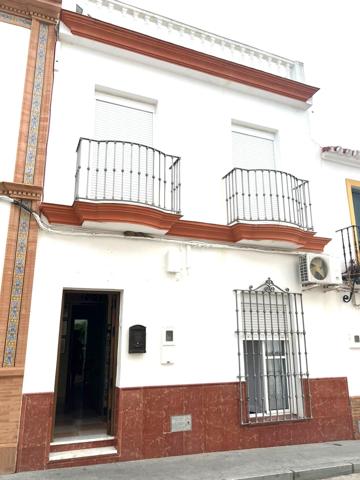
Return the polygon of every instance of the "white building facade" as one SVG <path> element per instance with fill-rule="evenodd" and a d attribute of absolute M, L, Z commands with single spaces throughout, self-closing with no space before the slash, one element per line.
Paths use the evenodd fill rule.
<path fill-rule="evenodd" d="M 55 55 L 50 128 L 41 205 L 33 214 L 38 233 L 27 340 L 17 471 L 235 449 L 350 439 L 358 436 L 356 410 L 360 384 L 354 365 L 360 360 L 357 293 L 344 303 L 356 279 L 358 254 L 356 227 L 336 235 L 335 231 L 356 223 L 357 188 L 360 184 L 357 153 L 331 147 L 321 149 L 311 140 L 308 110 L 317 88 L 305 85 L 301 64 L 118 2 L 63 2 Z"/>

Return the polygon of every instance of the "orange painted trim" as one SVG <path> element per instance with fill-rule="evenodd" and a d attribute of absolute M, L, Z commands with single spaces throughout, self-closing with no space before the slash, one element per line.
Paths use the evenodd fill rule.
<path fill-rule="evenodd" d="M 56 29 L 55 25 L 48 25 L 48 37 L 46 49 L 46 58 L 42 94 L 41 109 L 39 121 L 38 137 L 36 161 L 34 172 L 34 177 L 33 181 L 35 184 L 42 185 L 44 184 L 46 156 L 49 132 L 52 94 L 54 77 L 54 63 L 56 44 Z"/>
<path fill-rule="evenodd" d="M 181 215 L 165 212 L 148 207 L 137 205 L 100 203 L 96 204 L 76 201 L 73 206 L 78 217 L 82 223 L 85 221 L 118 222 L 131 223 L 147 226 L 162 230 L 168 230 L 174 222 L 180 219 Z"/>
<path fill-rule="evenodd" d="M 0 182 L 0 194 L 8 196 L 12 198 L 16 198 L 32 200 L 40 200 L 42 195 L 43 188 L 41 186 L 37 185 L 26 184 L 13 182 Z"/>
<path fill-rule="evenodd" d="M 234 242 L 233 238 L 232 227 L 226 225 L 212 224 L 208 223 L 184 220 L 180 220 L 173 225 L 171 229 L 167 233 L 167 235 L 178 237 L 190 238 L 202 240 L 206 240 L 222 242 Z"/>
<path fill-rule="evenodd" d="M 257 241 L 267 240 L 294 243 L 294 248 L 309 251 L 322 252 L 325 246 L 331 239 L 322 237 L 315 237 L 315 232 L 304 231 L 298 228 L 285 225 L 273 224 L 253 224 L 239 223 L 231 226 L 186 220 L 182 220 L 180 215 L 160 211 L 146 206 L 123 204 L 95 203 L 76 201 L 72 206 L 44 203 L 40 204 L 40 210 L 46 217 L 50 223 L 81 226 L 85 221 L 131 223 L 168 231 L 167 236 L 228 243 L 235 243 L 242 240 Z"/>
<path fill-rule="evenodd" d="M 267 240 L 289 242 L 302 247 L 312 239 L 314 235 L 314 232 L 305 231 L 299 228 L 289 226 L 280 224 L 247 224 L 239 223 L 232 226 L 234 241 L 249 240 Z"/>
<path fill-rule="evenodd" d="M 48 222 L 57 224 L 68 225 L 75 225 L 80 226 L 81 222 L 72 206 L 53 204 L 45 203 L 41 203 L 40 207 L 40 211 L 47 218 Z"/>
<path fill-rule="evenodd" d="M 0 368 L 0 378 L 5 377 L 23 377 L 24 375 L 24 368 L 22 367 L 10 367 L 12 368 L 6 367 L 8 368 Z"/>
<path fill-rule="evenodd" d="M 54 23 L 59 19 L 60 13 L 61 4 L 61 0 L 1 0 L 0 9 L 19 15 L 30 18 L 35 17 L 39 18 L 43 21 Z"/>
<path fill-rule="evenodd" d="M 148 207 L 137 205 L 106 203 L 91 203 L 76 201 L 72 206 L 58 205 L 43 203 L 41 205 L 40 210 L 47 218 L 49 222 L 70 225 L 82 225 L 84 221 L 107 222 L 116 222 L 137 224 L 146 226 L 161 230 L 169 230 L 173 224 L 180 219 L 181 215 L 165 212 Z"/>
<path fill-rule="evenodd" d="M 308 101 L 319 89 L 314 87 L 266 72 L 242 65 L 207 54 L 200 52 L 117 26 L 102 21 L 65 10 L 61 10 L 61 19 L 73 34 L 140 54 L 228 80 L 250 86 L 304 102 Z"/>

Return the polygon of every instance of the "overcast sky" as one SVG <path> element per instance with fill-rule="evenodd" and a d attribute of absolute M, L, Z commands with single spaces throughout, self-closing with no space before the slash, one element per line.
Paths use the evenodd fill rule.
<path fill-rule="evenodd" d="M 344 147 L 360 150 L 360 103 L 359 99 L 360 83 L 360 0 L 194 0 L 124 0 L 125 2 L 187 23 L 279 55 L 304 62 L 306 82 L 322 89 L 315 95 L 312 115 L 313 135 L 316 141 L 322 145 L 340 145 Z"/>

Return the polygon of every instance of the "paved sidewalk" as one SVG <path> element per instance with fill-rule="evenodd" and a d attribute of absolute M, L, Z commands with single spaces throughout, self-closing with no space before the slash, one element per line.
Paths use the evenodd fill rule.
<path fill-rule="evenodd" d="M 54 480 L 157 480 L 235 480 L 239 479 L 264 480 L 315 480 L 360 472 L 360 440 L 358 441 L 343 441 L 291 446 L 265 448 L 225 452 L 221 452 L 155 459 L 115 463 L 111 464 L 21 473 L 9 475 L 0 475 L 0 480 L 32 480 L 39 479 Z"/>

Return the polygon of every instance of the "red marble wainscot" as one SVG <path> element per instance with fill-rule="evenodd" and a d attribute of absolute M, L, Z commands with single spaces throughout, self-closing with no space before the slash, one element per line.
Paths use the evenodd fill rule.
<path fill-rule="evenodd" d="M 24 394 L 22 400 L 22 406 L 20 424 L 19 439 L 17 461 L 17 471 L 44 470 L 48 460 L 51 435 L 54 393 L 36 393 L 34 394 Z"/>
<path fill-rule="evenodd" d="M 312 419 L 261 424 L 241 424 L 240 415 L 240 388 L 238 382 L 209 384 L 148 387 L 116 389 L 115 435 L 119 453 L 108 458 L 102 457 L 78 459 L 48 463 L 48 459 L 53 409 L 53 393 L 25 394 L 23 399 L 18 452 L 18 471 L 22 471 L 75 465 L 81 465 L 196 453 L 329 441 L 350 439 L 354 438 L 352 418 L 346 378 L 327 378 L 325 379 L 310 379 L 308 383 L 311 395 Z M 183 432 L 171 432 L 170 419 L 172 415 L 192 414 L 192 430 Z M 246 398 L 246 386 L 242 383 L 243 393 L 242 399 Z M 307 400 L 305 409 L 309 412 L 309 404 Z M 246 399 L 242 406 L 246 409 Z"/>
<path fill-rule="evenodd" d="M 309 383 L 312 399 L 312 419 L 255 425 L 240 425 L 240 412 L 239 383 L 232 383 L 133 388 L 120 390 L 120 397 L 124 403 L 120 410 L 120 422 L 121 428 L 119 432 L 122 448 L 120 455 L 122 459 L 137 458 L 146 458 L 226 450 L 296 444 L 349 439 L 353 438 L 350 404 L 346 379 L 341 378 L 311 379 Z M 170 415 L 192 414 L 192 431 L 171 433 L 169 429 Z M 306 412 L 311 411 L 308 398 L 305 404 Z"/>
<path fill-rule="evenodd" d="M 118 450 L 123 460 L 133 460 L 143 458 L 142 444 L 143 444 L 143 388 L 132 388 L 122 389 L 116 388 L 116 395 L 118 407 Z"/>

